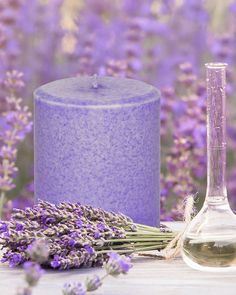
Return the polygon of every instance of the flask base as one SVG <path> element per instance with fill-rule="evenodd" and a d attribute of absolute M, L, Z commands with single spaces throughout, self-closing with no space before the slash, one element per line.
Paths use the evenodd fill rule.
<path fill-rule="evenodd" d="M 200 271 L 211 272 L 236 272 L 236 265 L 230 266 L 220 267 L 216 267 L 204 266 L 197 263 L 192 260 L 185 254 L 183 250 L 182 251 L 182 257 L 185 263 L 192 268 Z"/>

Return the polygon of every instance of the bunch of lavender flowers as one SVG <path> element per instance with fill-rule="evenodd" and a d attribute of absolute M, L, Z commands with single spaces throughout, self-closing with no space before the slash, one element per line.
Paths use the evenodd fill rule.
<path fill-rule="evenodd" d="M 73 204 L 64 202 L 56 205 L 41 201 L 40 203 L 32 208 L 26 208 L 25 210 L 15 209 L 13 213 L 10 221 L 1 221 L 0 230 L 0 244 L 5 251 L 1 262 L 8 262 L 10 266 L 15 266 L 30 260 L 30 245 L 36 240 L 40 238 L 44 239 L 47 243 L 49 251 L 49 255 L 47 261 L 41 264 L 57 269 L 64 269 L 85 267 L 89 267 L 103 264 L 108 259 L 108 255 L 111 251 L 115 251 L 120 254 L 130 254 L 134 252 L 159 249 L 163 249 L 168 243 L 173 238 L 174 234 L 164 228 L 157 228 L 133 223 L 131 219 L 122 214 L 118 214 L 91 207 L 78 204 Z"/>
<path fill-rule="evenodd" d="M 24 86 L 24 83 L 22 79 L 23 74 L 17 71 L 13 70 L 14 71 L 7 72 L 4 80 L 3 85 L 5 89 L 5 97 L 3 103 L 7 107 L 1 110 L 1 117 L 0 138 L 0 190 L 1 194 L 0 205 L 0 216 L 2 213 L 2 211 L 6 193 L 15 187 L 15 185 L 13 181 L 18 170 L 15 163 L 17 154 L 17 145 L 24 140 L 26 134 L 30 132 L 32 128 L 31 114 L 26 106 L 22 105 L 22 99 L 19 95 L 20 91 Z"/>

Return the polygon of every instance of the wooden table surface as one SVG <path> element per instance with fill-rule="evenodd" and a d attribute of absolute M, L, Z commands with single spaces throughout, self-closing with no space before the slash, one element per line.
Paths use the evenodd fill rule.
<path fill-rule="evenodd" d="M 133 263 L 134 265 L 129 274 L 114 278 L 110 277 L 106 279 L 103 286 L 95 292 L 88 294 L 101 295 L 191 295 L 212 295 L 236 295 L 236 273 L 214 273 L 202 272 L 194 270 L 185 265 L 181 258 L 170 261 L 158 260 L 151 258 L 135 257 Z M 61 290 L 65 282 L 75 281 L 79 281 L 83 282 L 88 275 L 93 274 L 104 274 L 103 270 L 98 267 L 93 269 L 84 269 L 69 271 L 47 271 L 40 281 L 39 285 L 34 290 L 33 295 L 57 295 L 62 294 Z M 23 285 L 23 272 L 21 268 L 11 269 L 5 265 L 0 265 L 0 295 L 16 295 L 16 288 Z M 179 229 L 179 224 L 175 223 L 171 226 Z"/>

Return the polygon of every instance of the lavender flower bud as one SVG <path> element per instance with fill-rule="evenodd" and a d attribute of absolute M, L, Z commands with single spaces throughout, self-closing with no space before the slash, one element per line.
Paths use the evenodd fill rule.
<path fill-rule="evenodd" d="M 51 262 L 51 267 L 55 268 L 59 268 L 61 266 L 60 257 L 57 255 L 56 254 Z"/>
<path fill-rule="evenodd" d="M 102 282 L 100 278 L 98 277 L 100 276 L 94 275 L 93 277 L 89 278 L 89 276 L 86 280 L 86 284 L 85 282 L 86 288 L 86 289 L 88 292 L 93 291 L 99 288 L 102 284 Z"/>
<path fill-rule="evenodd" d="M 21 254 L 13 253 L 14 254 L 10 254 L 8 257 L 9 261 L 9 265 L 10 267 L 14 267 L 22 263 L 22 256 Z M 4 257 L 1 261 L 4 261 Z"/>
<path fill-rule="evenodd" d="M 87 252 L 87 253 L 91 255 L 95 253 L 94 248 L 89 245 L 85 245 L 84 248 Z"/>
<path fill-rule="evenodd" d="M 15 70 L 14 70 L 6 73 L 6 78 L 4 82 L 5 87 L 9 88 L 10 89 L 15 89 L 13 90 L 22 89 L 20 88 L 24 87 L 24 82 L 22 81 L 23 73 Z"/>
<path fill-rule="evenodd" d="M 65 284 L 63 289 L 62 291 L 63 295 L 86 295 L 86 291 L 82 285 L 82 284 L 78 282 L 74 282 L 72 283 L 67 283 Z"/>
<path fill-rule="evenodd" d="M 193 72 L 192 64 L 187 62 L 180 64 L 179 67 L 182 72 L 182 73 L 187 74 L 192 74 Z"/>
<path fill-rule="evenodd" d="M 118 254 L 114 252 L 108 254 L 110 258 L 109 260 L 105 265 L 105 267 L 107 274 L 114 276 L 117 276 L 122 273 L 122 274 L 126 274 L 132 266 L 131 262 L 129 257 L 121 256 Z"/>

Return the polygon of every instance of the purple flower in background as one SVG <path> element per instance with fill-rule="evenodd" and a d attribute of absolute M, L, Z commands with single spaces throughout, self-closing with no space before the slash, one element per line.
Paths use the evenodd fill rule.
<path fill-rule="evenodd" d="M 32 131 L 31 112 L 31 99 L 33 90 L 41 84 L 66 76 L 99 74 L 123 77 L 133 77 L 150 83 L 163 90 L 161 121 L 163 186 L 161 200 L 162 206 L 170 204 L 169 208 L 179 205 L 175 198 L 195 189 L 202 190 L 205 185 L 204 173 L 206 163 L 203 149 L 205 144 L 204 133 L 205 123 L 204 118 L 204 87 L 198 86 L 203 77 L 203 65 L 207 59 L 230 63 L 227 75 L 228 87 L 227 87 L 229 110 L 227 115 L 229 124 L 234 124 L 235 112 L 233 108 L 233 97 L 235 85 L 235 79 L 231 69 L 235 69 L 236 58 L 234 47 L 236 38 L 235 25 L 236 1 L 221 4 L 222 20 L 214 20 L 218 16 L 213 8 L 212 1 L 194 0 L 177 1 L 173 0 L 158 1 L 126 0 L 112 2 L 108 0 L 95 1 L 91 0 L 87 1 L 81 6 L 76 2 L 66 6 L 63 0 L 54 0 L 48 1 L 32 0 L 29 6 L 26 0 L 3 1 L 0 5 L 0 172 L 0 185 L 1 195 L 5 202 L 3 212 L 4 218 L 10 218 L 11 207 L 23 207 L 33 195 L 33 188 L 26 189 L 33 181 L 32 164 L 33 144 L 32 135 L 26 136 Z M 230 162 L 229 171 L 235 164 L 231 156 L 236 144 L 232 137 L 229 148 Z M 171 209 L 163 208 L 163 218 L 177 218 Z M 184 177 L 175 173 L 178 169 L 186 172 Z M 45 218 L 45 226 L 50 225 L 53 220 Z M 78 221 L 78 228 L 85 226 Z M 184 64 L 180 72 L 178 64 Z M 99 238 L 100 230 L 94 235 Z M 19 150 L 19 144 L 25 141 Z M 16 194 L 19 200 L 13 200 Z M 29 109 L 23 106 L 29 104 Z M 18 166 L 23 178 L 18 172 Z"/>
<path fill-rule="evenodd" d="M 159 9 L 160 13 L 160 14 L 165 15 L 167 15 L 171 13 L 175 7 L 176 1 L 177 0 L 162 0 L 161 2 L 160 11 Z"/>
<path fill-rule="evenodd" d="M 225 62 L 231 64 L 233 60 L 234 56 L 234 38 L 233 33 L 226 33 L 224 34 L 219 36 L 215 38 L 214 39 L 212 43 L 213 43 L 211 47 L 212 52 L 216 60 L 220 60 L 223 62 Z"/>
<path fill-rule="evenodd" d="M 171 215 L 177 219 L 182 218 L 182 199 L 188 195 L 196 192 L 195 183 L 195 179 L 200 179 L 205 177 L 206 165 L 206 153 L 205 149 L 206 145 L 206 91 L 202 84 L 197 81 L 194 69 L 190 63 L 184 63 L 179 66 L 180 71 L 177 80 L 177 84 L 182 91 L 180 94 L 176 93 L 183 103 L 182 112 L 173 118 L 174 123 L 173 128 L 173 144 L 166 158 L 168 173 L 161 178 L 164 189 L 161 192 L 161 197 L 162 207 L 165 207 L 165 199 L 172 193 L 179 197 L 175 207 L 171 211 Z M 162 214 L 169 216 L 164 209 Z"/>
<path fill-rule="evenodd" d="M 100 75 L 116 76 L 125 77 L 127 72 L 127 61 L 123 60 L 118 60 L 110 59 L 106 61 L 106 63 L 105 67 L 103 66 L 100 67 L 99 71 Z"/>
<path fill-rule="evenodd" d="M 14 70 L 10 72 L 6 72 L 6 77 L 3 83 L 6 88 L 9 89 L 10 89 L 11 92 L 14 92 L 22 89 L 25 85 L 25 84 L 22 79 L 23 78 L 23 74 L 24 73 Z M 15 103 L 15 101 L 12 97 L 12 103 Z M 11 100 L 8 101 L 11 102 Z M 10 99 L 9 97 L 8 99 Z"/>
<path fill-rule="evenodd" d="M 229 6 L 228 8 L 230 12 L 233 12 L 231 13 L 236 14 L 236 1 L 233 1 Z"/>
<path fill-rule="evenodd" d="M 3 119 L 5 119 L 6 128 L 2 130 L 0 126 L 0 182 L 1 202 L 0 215 L 2 216 L 3 212 L 3 208 L 5 200 L 5 193 L 15 187 L 13 180 L 18 170 L 15 164 L 17 151 L 16 146 L 25 138 L 26 134 L 30 132 L 32 127 L 32 123 L 30 119 L 31 115 L 26 106 L 22 106 L 22 100 L 19 96 L 18 91 L 24 87 L 24 83 L 22 80 L 22 73 L 14 70 L 6 73 L 5 81 L 3 81 L 6 91 L 5 96 L 5 100 L 9 105 L 9 110 L 8 110 L 2 114 Z"/>

